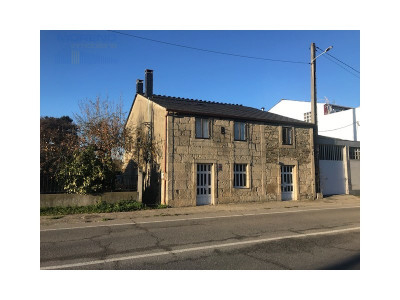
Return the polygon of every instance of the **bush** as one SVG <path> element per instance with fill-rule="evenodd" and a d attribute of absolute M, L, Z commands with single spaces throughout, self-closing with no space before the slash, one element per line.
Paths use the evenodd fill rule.
<path fill-rule="evenodd" d="M 107 157 L 103 160 L 98 157 L 93 146 L 88 147 L 74 152 L 72 160 L 64 165 L 58 173 L 58 179 L 64 183 L 64 189 L 67 193 L 90 194 L 101 193 L 107 188 L 111 186 L 114 176 L 112 162 L 111 158 L 107 159 Z"/>

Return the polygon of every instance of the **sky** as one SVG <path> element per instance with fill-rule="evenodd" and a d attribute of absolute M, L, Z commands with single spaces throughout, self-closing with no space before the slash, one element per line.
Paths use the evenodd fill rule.
<path fill-rule="evenodd" d="M 330 46 L 334 46 L 329 52 L 317 58 L 317 97 L 320 102 L 327 101 L 340 105 L 354 107 L 360 107 L 360 31 L 356 30 L 200 30 L 123 30 L 116 32 L 104 30 L 96 31 L 58 31 L 40 30 L 40 116 L 60 117 L 66 115 L 71 117 L 79 111 L 79 102 L 98 97 L 116 102 L 122 101 L 124 112 L 128 113 L 136 92 L 136 79 L 144 79 L 144 69 L 154 69 L 154 94 L 239 104 L 259 108 L 271 109 L 280 99 L 289 99 L 310 101 L 311 92 L 310 75 L 310 47 L 311 43 L 324 50 Z M 215 52 L 195 50 L 187 47 L 198 48 Z M 181 45 L 186 47 L 173 46 L 169 44 Z M 216 51 L 235 55 L 220 54 Z"/>

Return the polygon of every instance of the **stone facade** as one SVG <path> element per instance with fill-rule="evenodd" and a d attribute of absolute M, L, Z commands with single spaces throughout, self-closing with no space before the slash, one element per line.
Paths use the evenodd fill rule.
<path fill-rule="evenodd" d="M 211 204 L 258 201 L 281 201 L 281 165 L 288 165 L 293 166 L 293 200 L 315 199 L 314 184 L 313 134 L 311 126 L 291 125 L 293 133 L 293 145 L 282 145 L 282 124 L 277 124 L 254 121 L 240 121 L 246 123 L 246 139 L 242 141 L 234 140 L 234 128 L 235 120 L 224 118 L 208 117 L 210 138 L 196 138 L 196 116 L 189 114 L 171 112 L 138 94 L 127 121 L 127 126 L 134 126 L 142 122 L 153 122 L 153 127 L 155 131 L 154 138 L 160 146 L 160 156 L 158 160 L 161 174 L 161 202 L 173 207 L 186 206 L 195 206 L 197 194 L 197 164 L 211 164 Z M 234 164 L 242 164 L 246 166 L 246 185 L 239 188 L 234 186 Z M 130 160 L 127 156 L 126 162 Z"/>
<path fill-rule="evenodd" d="M 195 137 L 195 116 L 168 116 L 168 141 L 167 176 L 168 180 L 167 191 L 167 203 L 172 206 L 196 206 L 196 201 L 197 175 L 196 164 L 212 164 L 212 204 L 257 201 L 281 201 L 281 183 L 280 168 L 282 164 L 294 166 L 294 200 L 314 198 L 314 188 L 312 138 L 312 128 L 293 127 L 294 133 L 294 141 L 292 146 L 282 146 L 281 135 L 281 126 L 248 121 L 246 123 L 247 137 L 245 141 L 234 141 L 234 120 L 210 118 L 210 139 L 200 139 Z M 234 178 L 233 169 L 235 164 L 247 164 L 247 183 L 245 188 L 237 188 L 233 186 Z M 220 133 L 223 126 L 225 133 Z"/>

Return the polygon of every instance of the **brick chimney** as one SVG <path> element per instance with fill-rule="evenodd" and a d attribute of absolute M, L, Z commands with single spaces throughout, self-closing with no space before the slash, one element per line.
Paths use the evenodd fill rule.
<path fill-rule="evenodd" d="M 145 96 L 147 97 L 151 97 L 153 94 L 153 70 L 147 69 L 145 71 Z"/>
<path fill-rule="evenodd" d="M 143 95 L 143 80 L 137 79 L 136 82 L 136 93 L 139 94 Z"/>

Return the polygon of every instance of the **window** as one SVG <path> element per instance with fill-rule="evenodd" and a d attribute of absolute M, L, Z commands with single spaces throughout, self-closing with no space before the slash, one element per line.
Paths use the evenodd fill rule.
<path fill-rule="evenodd" d="M 310 123 L 311 123 L 311 112 L 306 112 L 308 113 L 304 113 L 304 121 Z"/>
<path fill-rule="evenodd" d="M 292 145 L 293 143 L 293 138 L 292 134 L 293 130 L 292 127 L 283 127 L 282 130 L 282 144 L 285 145 Z"/>
<path fill-rule="evenodd" d="M 238 188 L 247 187 L 247 165 L 245 164 L 234 164 L 234 187 Z"/>
<path fill-rule="evenodd" d="M 243 122 L 235 122 L 234 125 L 234 138 L 235 140 L 244 141 L 246 140 L 246 124 Z"/>
<path fill-rule="evenodd" d="M 360 147 L 350 147 L 349 149 L 349 153 L 350 159 L 356 160 L 360 160 Z"/>
<path fill-rule="evenodd" d="M 209 119 L 200 118 L 196 118 L 195 122 L 196 122 L 195 126 L 196 126 L 195 130 L 196 134 L 196 138 L 202 138 L 207 139 L 210 137 L 209 124 Z"/>

